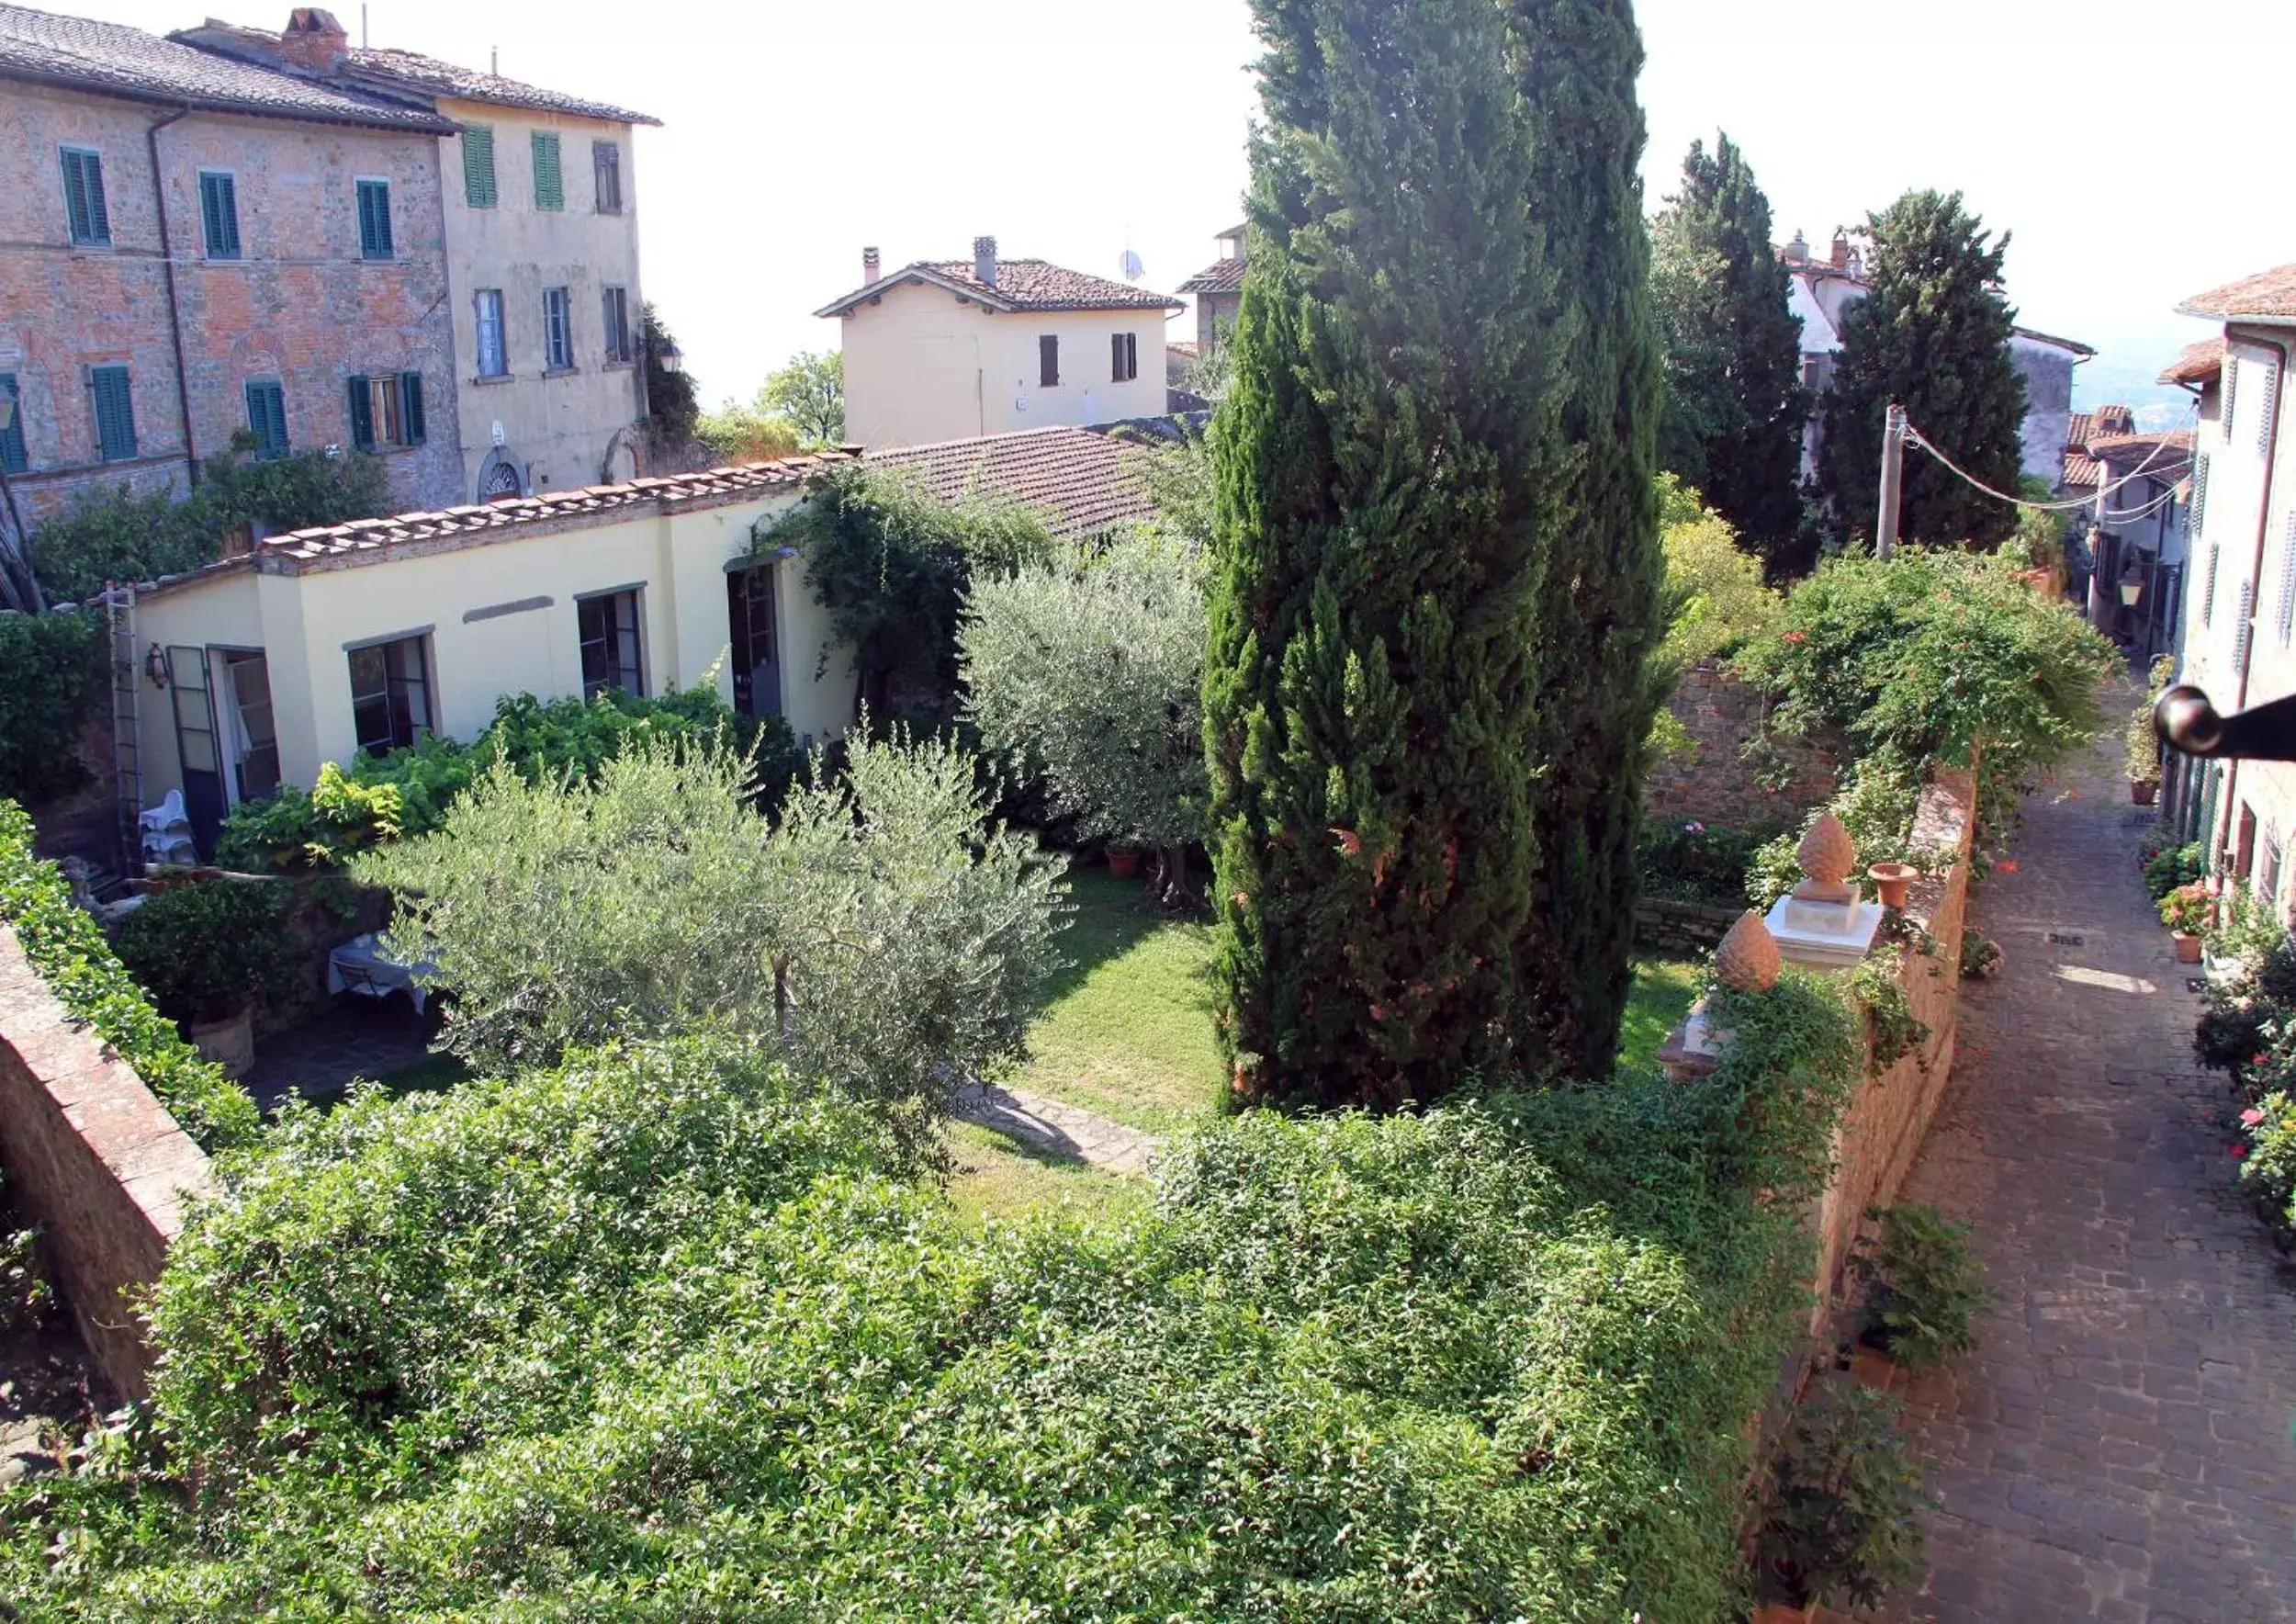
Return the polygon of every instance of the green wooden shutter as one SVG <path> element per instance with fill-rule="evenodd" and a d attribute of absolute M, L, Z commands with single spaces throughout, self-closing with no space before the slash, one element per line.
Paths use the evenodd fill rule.
<path fill-rule="evenodd" d="M 212 259 L 237 260 L 242 254 L 237 216 L 234 177 L 228 174 L 204 173 L 200 176 L 202 214 L 207 256 Z"/>
<path fill-rule="evenodd" d="M 123 365 L 91 367 L 89 378 L 95 411 L 98 451 L 104 461 L 131 460 L 138 454 L 129 371 Z"/>
<path fill-rule="evenodd" d="M 278 381 L 251 380 L 245 386 L 249 426 L 258 441 L 257 456 L 266 458 L 283 457 L 289 449 L 284 411 L 283 386 Z"/>
<path fill-rule="evenodd" d="M 358 450 L 370 451 L 375 448 L 372 400 L 368 378 L 363 375 L 354 375 L 348 379 L 349 413 L 353 444 Z"/>
<path fill-rule="evenodd" d="M 393 255 L 388 183 L 363 180 L 356 183 L 361 251 L 362 257 L 369 259 L 389 259 Z"/>
<path fill-rule="evenodd" d="M 20 392 L 16 374 L 0 372 L 0 399 L 15 404 L 16 409 L 6 430 L 0 430 L 0 467 L 11 473 L 23 473 L 28 470 L 28 445 L 24 435 Z"/>
<path fill-rule="evenodd" d="M 498 201 L 492 130 L 490 127 L 471 126 L 463 129 L 462 142 L 467 206 L 475 209 L 495 207 Z"/>
<path fill-rule="evenodd" d="M 563 195 L 559 137 L 554 133 L 536 131 L 531 137 L 532 147 L 535 208 L 544 210 L 558 210 L 563 209 Z"/>
<path fill-rule="evenodd" d="M 422 375 L 415 370 L 400 374 L 401 407 L 401 422 L 404 443 L 411 445 L 424 444 L 425 434 Z"/>
<path fill-rule="evenodd" d="M 99 154 L 84 150 L 67 149 L 61 153 L 70 239 L 77 244 L 108 244 L 110 238 Z"/>

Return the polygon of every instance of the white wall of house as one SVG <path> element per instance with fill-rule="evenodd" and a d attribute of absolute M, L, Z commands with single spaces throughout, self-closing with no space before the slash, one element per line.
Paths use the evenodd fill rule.
<path fill-rule="evenodd" d="M 1160 414 L 1166 405 L 1164 357 L 1167 312 L 1158 310 L 1002 313 L 935 287 L 913 283 L 888 289 L 876 302 L 860 305 L 841 318 L 848 440 L 872 448 L 926 444 L 1038 427 L 1092 424 Z M 1112 378 L 1111 336 L 1133 333 L 1139 364 L 1137 378 L 1122 383 Z M 1039 340 L 1048 334 L 1060 342 L 1060 382 L 1049 388 L 1041 384 Z"/>
<path fill-rule="evenodd" d="M 138 602 L 139 639 L 149 647 L 207 648 L 219 673 L 225 650 L 262 650 L 266 660 L 283 782 L 310 785 L 322 762 L 347 761 L 355 751 L 349 649 L 410 635 L 425 638 L 433 724 L 437 731 L 467 740 L 491 721 L 499 697 L 528 692 L 548 701 L 582 693 L 577 599 L 627 588 L 640 593 L 640 651 L 649 695 L 692 684 L 713 671 L 721 694 L 733 701 L 726 564 L 752 551 L 752 525 L 785 513 L 798 498 L 780 495 L 666 514 L 651 508 L 594 523 L 549 522 L 464 545 L 355 563 L 327 561 L 298 574 L 237 570 L 153 590 Z M 805 588 L 802 558 L 773 562 L 782 713 L 800 739 L 835 738 L 851 722 L 857 693 L 851 663 L 836 643 L 827 613 Z M 183 784 L 173 694 L 141 687 L 138 730 L 147 806 Z M 218 677 L 217 732 L 231 758 L 233 731 Z"/>
<path fill-rule="evenodd" d="M 615 438 L 644 412 L 639 369 L 634 362 L 607 359 L 602 293 L 608 288 L 623 288 L 632 344 L 639 326 L 638 181 L 631 125 L 480 103 L 441 99 L 441 115 L 492 133 L 497 201 L 490 207 L 473 207 L 466 179 L 464 137 L 444 136 L 438 141 L 451 308 L 454 317 L 465 501 L 478 500 L 486 472 L 497 460 L 496 426 L 501 428 L 500 457 L 517 465 L 526 494 L 617 481 L 639 472 Z M 502 293 L 508 377 L 480 377 L 476 297 L 481 289 Z M 555 371 L 546 367 L 545 290 L 568 289 L 573 367 Z M 537 207 L 533 138 L 537 131 L 559 138 L 562 208 Z M 620 151 L 620 211 L 600 210 L 593 158 L 595 141 L 613 141 Z"/>

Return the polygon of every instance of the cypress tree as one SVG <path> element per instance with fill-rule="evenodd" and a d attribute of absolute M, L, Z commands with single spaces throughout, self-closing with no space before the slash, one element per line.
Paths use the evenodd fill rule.
<path fill-rule="evenodd" d="M 1820 470 L 1823 486 L 1848 534 L 1863 539 L 1874 534 L 1881 444 L 1888 402 L 1903 403 L 1912 424 L 1971 476 L 2004 492 L 2018 491 L 2026 395 L 2009 348 L 2016 315 L 2000 288 L 2009 232 L 1995 243 L 1957 192 L 1949 196 L 1929 190 L 1909 192 L 1867 224 L 1873 243 L 1870 296 L 1847 312 L 1834 382 L 1825 399 Z M 1904 459 L 1900 538 L 1936 545 L 1996 545 L 2014 533 L 2018 511 L 1976 491 L 1930 458 L 1909 448 Z"/>
<path fill-rule="evenodd" d="M 1612 1065 L 1630 981 L 1644 747 L 1666 687 L 1653 658 L 1665 628 L 1654 479 L 1661 378 L 1649 292 L 1649 248 L 1637 170 L 1645 131 L 1634 88 L 1643 52 L 1628 0 L 1517 0 L 1511 9 L 1520 83 L 1536 128 L 1537 216 L 1545 226 L 1565 338 L 1561 431 L 1569 452 L 1551 495 L 1562 509 L 1541 592 L 1536 637 L 1545 669 L 1531 750 L 1540 771 L 1535 822 L 1537 877 L 1533 905 L 1516 942 L 1516 1061 L 1530 1073 L 1555 1078 L 1604 1077 Z"/>
<path fill-rule="evenodd" d="M 1684 161 L 1681 190 L 1655 224 L 1652 288 L 1662 341 L 1666 395 L 1660 439 L 1661 465 L 1698 489 L 1708 505 L 1726 516 L 1765 561 L 1773 580 L 1806 572 L 1815 560 L 1804 551 L 1800 477 L 1802 437 L 1809 403 L 1800 382 L 1800 327 L 1790 308 L 1790 274 L 1773 246 L 1771 208 L 1741 151 L 1723 134 L 1711 155 L 1694 141 Z"/>
<path fill-rule="evenodd" d="M 1491 0 L 1256 0 L 1265 119 L 1254 141 L 1249 267 L 1233 347 L 1234 377 L 1211 431 L 1217 480 L 1205 694 L 1222 1039 L 1241 1101 L 1386 1109 L 1434 1098 L 1503 1058 L 1514 987 L 1509 951 L 1531 906 L 1533 766 L 1527 759 L 1542 650 L 1533 616 L 1554 521 L 1556 367 L 1530 129 L 1511 70 L 1508 7 Z"/>

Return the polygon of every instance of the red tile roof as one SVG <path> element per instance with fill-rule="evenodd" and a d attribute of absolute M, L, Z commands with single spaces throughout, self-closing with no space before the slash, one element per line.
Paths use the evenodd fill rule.
<path fill-rule="evenodd" d="M 2146 476 L 2171 482 L 2183 479 L 2189 469 L 2194 442 L 2192 432 L 2181 430 L 2168 433 L 2110 434 L 2094 438 L 2088 444 L 2088 454 L 2122 478 L 2141 468 Z"/>
<path fill-rule="evenodd" d="M 1231 258 L 1219 261 L 1196 274 L 1181 285 L 1179 291 L 1183 293 L 1219 294 L 1240 292 L 1243 284 L 1246 262 L 1239 258 Z"/>
<path fill-rule="evenodd" d="M 2103 482 L 2103 466 L 2084 452 L 2069 449 L 2065 453 L 2062 483 L 2067 489 L 2099 487 Z"/>
<path fill-rule="evenodd" d="M 1155 508 L 1133 467 L 1135 459 L 1151 452 L 1109 434 L 1075 427 L 1051 427 L 918 446 L 891 448 L 867 453 L 869 463 L 912 472 L 938 500 L 953 502 L 976 495 L 1014 502 L 1044 511 L 1054 535 L 1069 539 L 1100 535 L 1125 522 L 1148 518 Z"/>
<path fill-rule="evenodd" d="M 2212 319 L 2265 318 L 2271 319 L 2296 318 L 2296 265 L 2290 263 L 2189 298 L 2177 307 L 2179 313 Z"/>
<path fill-rule="evenodd" d="M 2156 381 L 2163 385 L 2191 385 L 2204 383 L 2217 377 L 2223 369 L 2225 349 L 2223 338 L 2219 335 L 2186 346 L 2173 364 L 2160 375 Z"/>
<path fill-rule="evenodd" d="M 816 312 L 819 317 L 840 316 L 887 289 L 905 283 L 918 282 L 940 287 L 1000 312 L 1120 310 L 1181 310 L 1182 301 L 1165 295 L 1058 266 L 1040 259 L 998 259 L 995 286 L 981 282 L 971 261 L 915 262 L 847 295 Z"/>

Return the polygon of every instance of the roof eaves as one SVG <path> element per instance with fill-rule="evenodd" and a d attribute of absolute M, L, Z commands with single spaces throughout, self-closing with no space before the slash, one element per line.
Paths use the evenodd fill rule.
<path fill-rule="evenodd" d="M 873 301 L 899 285 L 915 282 L 935 286 L 960 298 L 1005 313 L 1015 312 L 1021 307 L 1008 299 L 993 296 L 993 290 L 947 276 L 927 262 L 916 262 L 853 291 L 815 312 L 817 318 L 843 316 L 861 304 Z"/>

